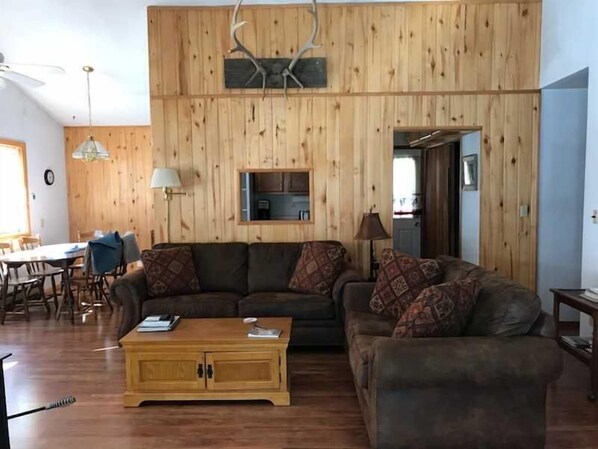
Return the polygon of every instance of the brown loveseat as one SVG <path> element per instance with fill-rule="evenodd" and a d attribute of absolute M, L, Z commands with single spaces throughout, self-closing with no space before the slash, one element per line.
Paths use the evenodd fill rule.
<path fill-rule="evenodd" d="M 173 314 L 188 318 L 268 316 L 287 316 L 293 318 L 291 345 L 343 345 L 344 337 L 341 317 L 341 297 L 344 285 L 348 282 L 362 279 L 356 272 L 347 267 L 335 283 L 331 297 L 293 293 L 287 287 L 301 253 L 302 243 L 191 243 L 191 248 L 194 262 L 202 293 L 172 297 L 147 298 L 145 273 L 142 269 L 128 274 L 114 282 L 111 287 L 111 297 L 124 306 L 123 317 L 118 333 L 119 339 L 131 330 L 148 315 L 163 314 Z M 158 244 L 155 249 L 168 248 L 184 244 Z"/>
<path fill-rule="evenodd" d="M 483 286 L 464 337 L 399 339 L 391 338 L 396 320 L 370 313 L 368 303 L 375 284 L 363 282 L 347 284 L 344 295 L 345 330 L 355 385 L 371 444 L 373 449 L 482 448 L 537 449 L 545 447 L 545 400 L 547 384 L 557 379 L 562 369 L 562 355 L 553 339 L 554 327 L 552 318 L 542 312 L 539 298 L 529 290 L 492 272 L 454 258 L 443 256 L 437 258 L 444 270 L 444 282 L 465 277 L 475 277 Z"/>

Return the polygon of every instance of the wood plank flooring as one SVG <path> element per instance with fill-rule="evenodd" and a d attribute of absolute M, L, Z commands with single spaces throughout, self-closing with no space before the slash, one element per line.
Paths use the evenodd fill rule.
<path fill-rule="evenodd" d="M 367 437 L 355 394 L 347 358 L 342 350 L 293 350 L 289 357 L 292 391 L 292 407 L 276 407 L 264 402 L 230 402 L 150 404 L 137 409 L 123 409 L 121 395 L 124 390 L 124 357 L 121 349 L 98 350 L 116 345 L 115 332 L 120 312 L 109 315 L 106 311 L 99 314 L 97 322 L 92 318 L 73 327 L 65 319 L 57 323 L 38 312 L 28 324 L 19 317 L 9 317 L 5 326 L 0 327 L 0 353 L 13 352 L 8 362 L 19 362 L 6 371 L 9 414 L 42 405 L 66 395 L 75 395 L 78 401 L 73 407 L 40 413 L 11 421 L 10 426 L 12 447 L 22 449 L 62 448 L 105 449 L 145 448 L 292 449 L 369 448 Z M 584 365 L 567 355 L 564 374 L 558 382 L 550 387 L 548 398 L 548 429 L 547 448 L 598 448 L 598 405 L 589 403 L 586 399 L 589 371 Z"/>

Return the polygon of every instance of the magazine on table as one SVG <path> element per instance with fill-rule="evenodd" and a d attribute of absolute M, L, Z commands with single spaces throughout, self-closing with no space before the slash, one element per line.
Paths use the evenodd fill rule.
<path fill-rule="evenodd" d="M 581 293 L 580 296 L 590 301 L 594 302 L 598 302 L 598 287 L 594 288 L 589 288 L 584 291 L 584 293 Z"/>
<path fill-rule="evenodd" d="M 180 316 L 168 315 L 153 315 L 147 317 L 140 325 L 138 328 L 138 332 L 165 332 L 173 330 L 177 326 L 180 321 Z"/>

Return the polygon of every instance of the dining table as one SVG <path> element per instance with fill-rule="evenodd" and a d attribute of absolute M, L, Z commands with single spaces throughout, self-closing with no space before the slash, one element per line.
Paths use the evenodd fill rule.
<path fill-rule="evenodd" d="M 55 268 L 59 268 L 63 270 L 63 275 L 64 289 L 62 295 L 56 314 L 57 320 L 65 304 L 69 307 L 70 320 L 73 325 L 75 321 L 74 314 L 75 299 L 71 287 L 70 269 L 76 260 L 83 257 L 87 246 L 86 242 L 79 243 L 68 243 L 45 245 L 29 250 L 19 251 L 14 252 L 0 256 L 0 264 L 4 264 L 8 270 L 16 269 L 28 264 L 36 264 L 43 263 Z M 8 293 L 8 286 L 9 282 L 8 275 L 4 277 L 0 298 L 5 298 Z M 4 314 L 6 311 L 2 310 L 0 313 Z"/>

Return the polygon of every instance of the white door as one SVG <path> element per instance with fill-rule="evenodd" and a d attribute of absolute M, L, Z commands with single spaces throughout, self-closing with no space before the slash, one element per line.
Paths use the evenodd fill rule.
<path fill-rule="evenodd" d="M 399 218 L 395 218 L 393 221 L 393 247 L 394 249 L 413 256 L 414 257 L 421 257 L 421 218 L 418 214 L 414 216 L 407 216 Z"/>

